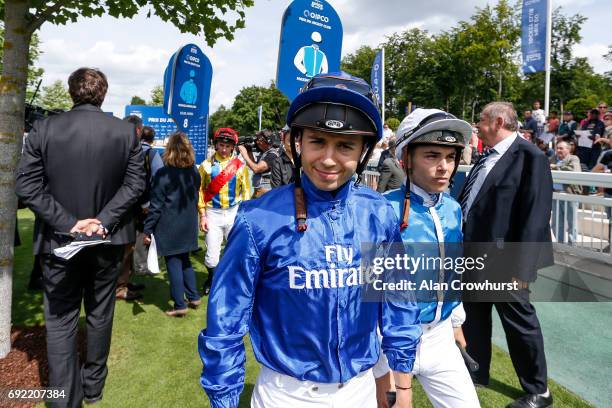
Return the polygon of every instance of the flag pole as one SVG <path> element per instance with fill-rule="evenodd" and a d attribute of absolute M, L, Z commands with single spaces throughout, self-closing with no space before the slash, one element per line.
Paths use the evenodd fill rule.
<path fill-rule="evenodd" d="M 261 104 L 258 108 L 258 130 L 261 131 L 262 127 L 262 115 L 263 107 Z"/>
<path fill-rule="evenodd" d="M 381 84 L 382 88 L 382 119 L 383 125 L 385 122 L 385 50 L 383 46 L 382 49 L 382 54 L 381 58 L 382 66 Z"/>
<path fill-rule="evenodd" d="M 552 30 L 552 0 L 547 0 L 547 20 L 546 43 L 545 68 L 545 98 L 544 109 L 545 115 L 547 118 L 549 114 L 550 100 L 550 87 L 551 65 L 551 52 Z"/>

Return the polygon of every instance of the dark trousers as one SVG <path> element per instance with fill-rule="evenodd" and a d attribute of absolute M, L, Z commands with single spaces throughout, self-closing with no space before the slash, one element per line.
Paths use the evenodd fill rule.
<path fill-rule="evenodd" d="M 64 260 L 47 253 L 42 256 L 42 265 L 45 289 L 44 294 L 44 305 L 47 336 L 47 350 L 49 366 L 49 387 L 64 389 L 67 396 L 65 400 L 51 405 L 55 407 L 80 407 L 83 396 L 92 397 L 99 396 L 103 389 L 108 370 L 106 365 L 110 347 L 115 297 L 115 286 L 125 246 L 101 245 L 95 247 L 85 248 L 70 260 Z M 87 348 L 82 367 L 80 367 L 77 354 L 77 333 L 80 310 L 82 301 L 85 307 L 87 334 Z"/>
<path fill-rule="evenodd" d="M 466 318 L 463 328 L 464 335 L 467 343 L 467 351 L 480 365 L 479 370 L 472 374 L 475 382 L 485 385 L 489 383 L 489 373 L 492 349 L 491 343 L 492 329 L 492 307 L 494 306 L 499 314 L 506 337 L 510 356 L 521 385 L 524 391 L 529 394 L 538 394 L 545 393 L 547 389 L 547 370 L 542 333 L 535 309 L 532 304 L 527 301 L 523 301 L 500 303 L 464 303 Z"/>
<path fill-rule="evenodd" d="M 171 297 L 174 303 L 174 308 L 178 310 L 187 309 L 184 298 L 186 294 L 188 301 L 195 301 L 201 299 L 197 291 L 195 275 L 189 257 L 189 253 L 180 254 L 165 256 L 166 265 L 170 282 L 170 287 Z"/>
<path fill-rule="evenodd" d="M 581 146 L 578 146 L 575 153 L 579 158 L 581 164 L 584 164 L 588 166 L 590 160 L 592 148 L 585 147 Z"/>
<path fill-rule="evenodd" d="M 598 158 L 601 154 L 601 149 L 600 145 L 595 145 L 591 148 L 578 146 L 576 151 L 576 155 L 580 158 L 580 163 L 586 165 L 589 170 L 593 168 L 597 163 Z"/>
<path fill-rule="evenodd" d="M 125 245 L 123 255 L 122 262 L 119 273 L 116 286 L 116 295 L 125 295 L 128 289 L 127 288 L 132 271 L 132 267 L 134 251 L 134 243 L 130 243 Z"/>

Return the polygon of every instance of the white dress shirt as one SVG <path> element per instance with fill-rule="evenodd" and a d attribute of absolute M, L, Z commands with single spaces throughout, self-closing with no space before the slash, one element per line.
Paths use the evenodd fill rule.
<path fill-rule="evenodd" d="M 477 178 L 474 182 L 469 195 L 463 216 L 464 220 L 466 220 L 472 205 L 486 179 L 486 178 L 494 166 L 506 152 L 518 136 L 518 133 L 514 133 L 496 144 L 493 148 L 495 152 L 490 154 L 485 160 L 484 167 L 478 174 Z"/>

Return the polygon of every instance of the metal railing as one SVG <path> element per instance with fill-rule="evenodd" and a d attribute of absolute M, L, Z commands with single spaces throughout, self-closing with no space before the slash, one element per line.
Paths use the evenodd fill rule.
<path fill-rule="evenodd" d="M 556 238 L 555 249 L 559 251 L 571 253 L 590 259 L 595 259 L 612 264 L 612 252 L 610 244 L 612 229 L 612 198 L 603 196 L 597 191 L 603 188 L 612 188 L 612 174 L 582 172 L 552 171 L 554 182 L 563 185 L 582 185 L 585 194 L 571 194 L 564 192 L 554 192 L 553 197 L 551 223 L 553 234 Z M 589 194 L 589 190 L 596 190 Z"/>
<path fill-rule="evenodd" d="M 610 245 L 612 229 L 612 198 L 602 196 L 599 192 L 592 194 L 571 194 L 563 192 L 553 192 L 551 223 L 555 250 L 574 254 L 587 259 L 595 259 L 612 265 L 612 250 Z M 580 185 L 587 191 L 593 188 L 597 191 L 602 188 L 612 188 L 612 174 L 582 172 L 552 171 L 553 183 L 565 185 Z M 364 183 L 370 187 L 376 190 L 379 174 L 375 169 L 377 163 L 370 162 L 367 169 L 364 173 Z M 458 173 L 468 173 L 472 166 L 460 165 Z"/>

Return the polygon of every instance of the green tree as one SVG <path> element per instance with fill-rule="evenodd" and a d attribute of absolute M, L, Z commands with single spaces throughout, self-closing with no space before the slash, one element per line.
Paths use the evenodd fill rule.
<path fill-rule="evenodd" d="M 40 103 L 44 108 L 52 110 L 57 109 L 63 110 L 65 111 L 71 109 L 73 103 L 67 88 L 60 80 L 56 80 L 52 85 L 43 87 L 42 90 L 42 94 L 40 99 Z"/>
<path fill-rule="evenodd" d="M 35 63 L 38 59 L 41 53 L 39 39 L 37 34 L 33 34 L 29 49 L 28 62 L 28 73 L 27 78 L 26 99 L 27 102 L 38 103 L 40 93 L 35 96 L 36 89 L 44 72 L 43 68 L 38 68 L 34 66 Z M 4 46 L 4 31 L 3 26 L 0 22 L 0 72 L 2 72 L 3 67 L 2 63 Z M 32 100 L 33 96 L 36 99 Z"/>
<path fill-rule="evenodd" d="M 150 95 L 151 99 L 149 103 L 147 104 L 154 106 L 163 106 L 164 96 L 163 86 L 161 85 L 157 85 L 151 90 Z"/>
<path fill-rule="evenodd" d="M 386 122 L 393 131 L 394 132 L 397 130 L 400 124 L 401 123 L 399 119 L 392 117 L 387 119 L 386 118 Z"/>
<path fill-rule="evenodd" d="M 578 122 L 586 117 L 586 112 L 592 109 L 596 106 L 599 101 L 595 95 L 591 95 L 589 96 L 570 99 L 566 104 L 564 108 L 574 113 L 574 117 Z"/>
<path fill-rule="evenodd" d="M 580 33 L 582 25 L 586 22 L 586 18 L 578 14 L 571 16 L 562 15 L 561 8 L 554 9 L 552 18 L 553 24 L 551 43 L 551 106 L 557 106 L 562 110 L 565 102 L 572 98 L 580 98 L 580 89 L 583 85 L 583 81 L 578 79 L 585 76 L 584 70 L 588 68 L 588 61 L 583 58 L 574 58 L 572 50 L 574 46 L 580 42 L 582 38 Z M 538 72 L 527 76 L 523 98 L 525 109 L 529 108 L 532 100 L 541 99 L 544 95 L 544 72 Z"/>
<path fill-rule="evenodd" d="M 129 104 L 132 105 L 146 105 L 146 101 L 142 98 L 136 95 L 132 97 Z"/>
<path fill-rule="evenodd" d="M 67 0 L 49 2 L 41 0 L 0 0 L 0 20 L 4 21 L 5 30 L 0 85 L 0 296 L 3 300 L 0 304 L 0 359 L 10 351 L 10 319 L 14 231 L 16 208 L 16 198 L 14 193 L 16 168 L 20 154 L 23 129 L 24 105 L 28 80 L 29 53 L 34 33 L 45 23 L 66 24 L 82 17 L 109 15 L 118 18 L 130 18 L 137 14 L 140 8 L 148 8 L 148 16 L 155 14 L 163 20 L 174 24 L 182 32 L 203 36 L 210 47 L 220 38 L 233 39 L 235 31 L 245 26 L 245 9 L 253 5 L 254 0 L 99 0 L 95 1 Z M 230 10 L 235 17 L 233 22 L 226 21 Z"/>
<path fill-rule="evenodd" d="M 230 115 L 226 120 L 241 134 L 254 134 L 258 129 L 258 107 L 262 105 L 262 128 L 273 129 L 281 129 L 285 124 L 285 120 L 289 105 L 288 99 L 278 90 L 272 81 L 269 87 L 253 86 L 243 88 L 236 97 L 232 106 Z"/>
<path fill-rule="evenodd" d="M 404 117 L 409 103 L 422 106 L 431 106 L 431 98 L 434 86 L 432 82 L 424 77 L 426 70 L 428 50 L 432 44 L 432 37 L 426 31 L 416 28 L 400 33 L 396 33 L 387 38 L 386 42 L 382 45 L 385 49 L 386 68 L 385 77 L 385 90 L 386 94 L 385 101 L 386 116 Z"/>
<path fill-rule="evenodd" d="M 213 135 L 215 131 L 219 128 L 225 127 L 229 127 L 234 128 L 235 126 L 232 120 L 232 113 L 231 109 L 227 109 L 224 105 L 220 105 L 218 109 L 214 113 L 209 116 L 209 129 L 210 127 L 209 135 Z"/>
<path fill-rule="evenodd" d="M 493 100 L 512 100 L 520 80 L 517 61 L 520 32 L 519 19 L 514 8 L 510 7 L 506 0 L 502 0 L 494 7 L 487 6 L 481 9 L 477 8 L 475 14 L 467 21 L 463 21 L 450 31 L 454 42 L 452 50 L 454 73 L 453 80 L 458 86 L 454 93 L 456 98 L 451 111 L 456 114 L 473 121 L 475 114 L 479 107 Z"/>
<path fill-rule="evenodd" d="M 612 63 L 612 45 L 611 45 L 609 46 L 608 47 L 608 52 L 604 55 L 603 56 L 605 59 L 611 63 Z M 607 80 L 612 81 L 612 70 L 605 72 L 605 76 L 609 79 Z"/>
<path fill-rule="evenodd" d="M 352 75 L 356 76 L 370 82 L 372 64 L 373 64 L 375 56 L 378 51 L 368 46 L 363 46 L 355 51 L 355 53 L 346 55 L 342 60 L 341 65 L 341 69 Z"/>

